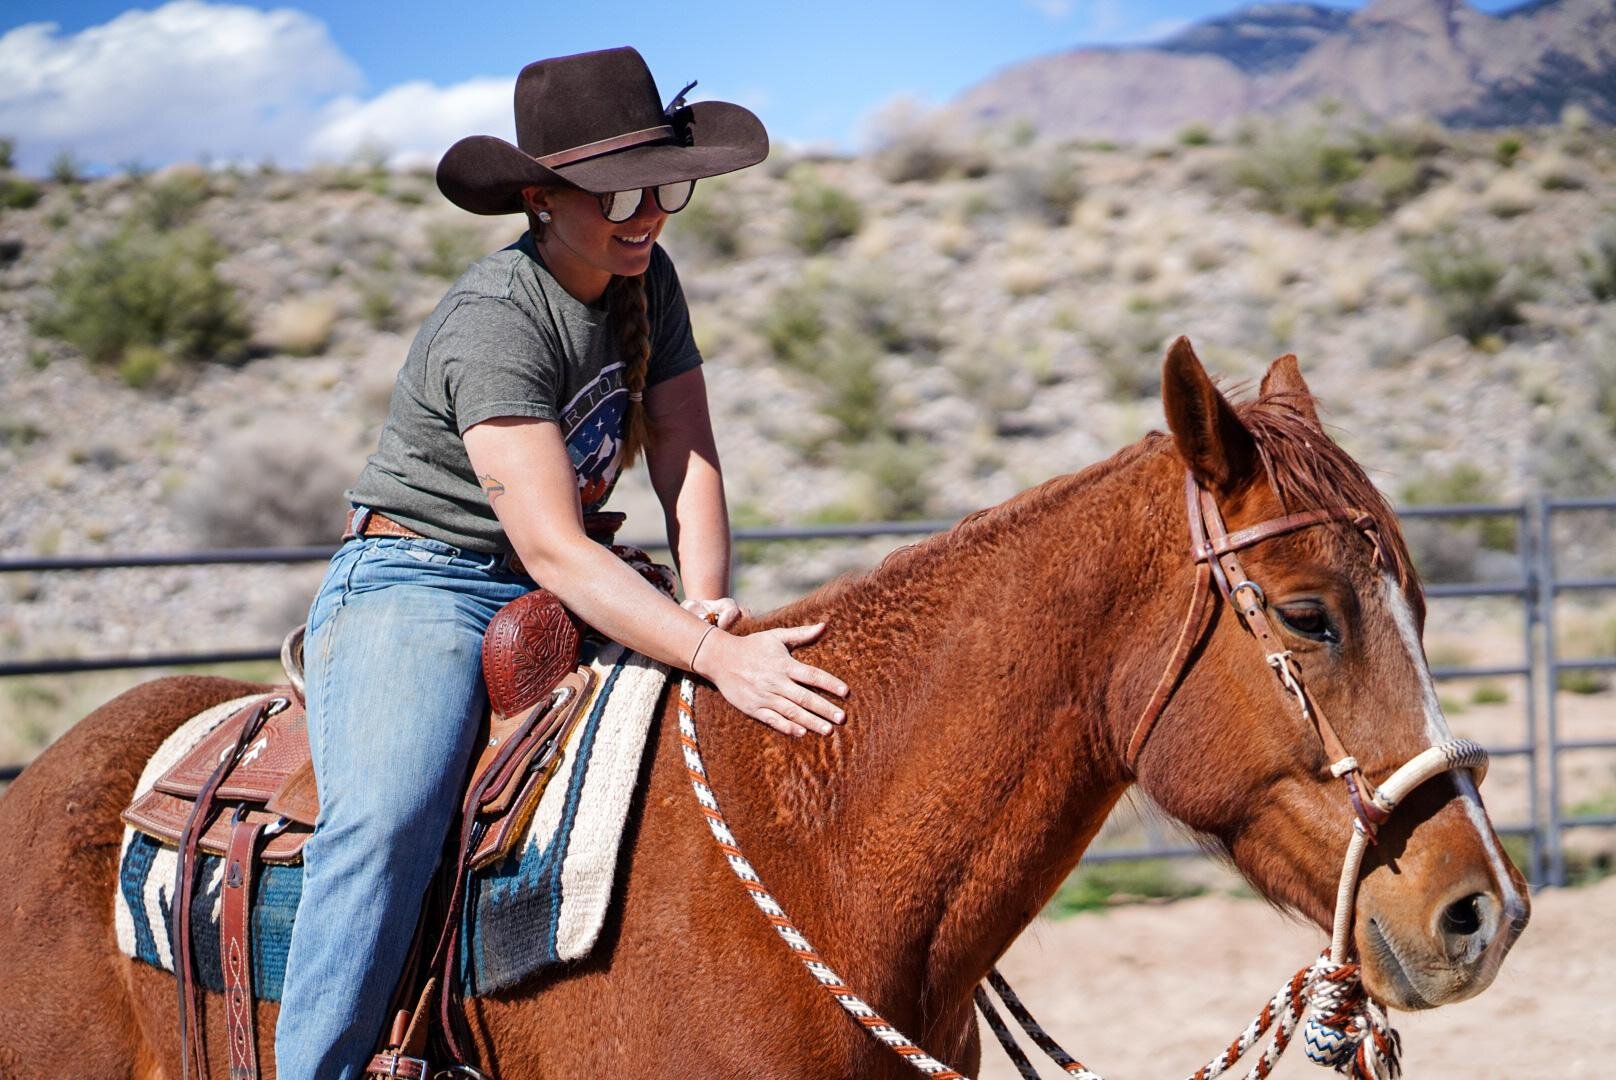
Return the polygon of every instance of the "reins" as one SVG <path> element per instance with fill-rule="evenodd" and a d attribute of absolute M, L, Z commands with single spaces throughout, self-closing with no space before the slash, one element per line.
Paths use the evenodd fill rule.
<path fill-rule="evenodd" d="M 1421 751 L 1377 787 L 1370 784 L 1303 683 L 1301 671 L 1267 619 L 1265 593 L 1242 568 L 1236 553 L 1266 539 L 1329 522 L 1349 521 L 1373 543 L 1377 567 L 1385 558 L 1372 517 L 1348 506 L 1288 514 L 1229 534 L 1212 495 L 1186 474 L 1186 498 L 1196 579 L 1191 603 L 1168 664 L 1130 738 L 1124 758 L 1130 770 L 1188 667 L 1189 659 L 1205 631 L 1213 580 L 1263 649 L 1265 659 L 1322 741 L 1333 775 L 1345 782 L 1354 820 L 1337 892 L 1330 948 L 1288 980 L 1235 1039 L 1188 1080 L 1212 1080 L 1226 1072 L 1272 1029 L 1270 1042 L 1244 1079 L 1263 1080 L 1286 1049 L 1302 1016 L 1311 1014 L 1303 1033 L 1308 1058 L 1359 1080 L 1389 1080 L 1399 1075 L 1400 1042 L 1383 1009 L 1363 989 L 1359 966 L 1347 957 L 1361 861 L 1377 830 L 1404 797 L 1431 777 L 1456 769 L 1473 770 L 1478 786 L 1486 770 L 1487 752 L 1471 740 L 1450 739 Z M 966 1080 L 963 1074 L 931 1056 L 852 991 L 791 921 L 742 852 L 708 784 L 695 726 L 694 685 L 688 674 L 682 679 L 677 703 L 682 750 L 697 801 L 716 843 L 757 907 L 816 981 L 856 1023 L 922 1074 L 952 1080 Z M 1038 1073 L 991 1002 L 989 987 L 1035 1045 L 1066 1073 L 1084 1080 L 1104 1080 L 1070 1055 L 1044 1031 L 995 967 L 974 993 L 975 1004 L 1022 1078 L 1037 1080 Z"/>

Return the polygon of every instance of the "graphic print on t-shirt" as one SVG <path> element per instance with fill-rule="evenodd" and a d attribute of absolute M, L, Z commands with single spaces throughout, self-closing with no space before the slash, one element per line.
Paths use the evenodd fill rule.
<path fill-rule="evenodd" d="M 620 362 L 603 368 L 595 380 L 586 385 L 561 411 L 561 423 L 567 448 L 576 473 L 582 507 L 586 513 L 598 510 L 610 493 L 617 477 L 628 396 L 623 381 L 625 365 Z"/>

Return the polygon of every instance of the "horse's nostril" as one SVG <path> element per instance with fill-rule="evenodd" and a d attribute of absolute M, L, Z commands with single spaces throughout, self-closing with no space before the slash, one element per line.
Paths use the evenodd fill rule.
<path fill-rule="evenodd" d="M 1451 904 L 1442 914 L 1441 923 L 1444 933 L 1454 937 L 1469 937 L 1478 933 L 1483 927 L 1482 906 L 1485 898 L 1479 893 L 1473 893 Z"/>

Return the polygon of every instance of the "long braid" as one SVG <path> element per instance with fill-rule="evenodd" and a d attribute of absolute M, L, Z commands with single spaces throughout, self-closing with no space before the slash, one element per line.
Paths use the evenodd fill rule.
<path fill-rule="evenodd" d="M 624 383 L 630 395 L 625 418 L 621 466 L 624 470 L 632 465 L 648 442 L 649 424 L 642 397 L 644 391 L 651 349 L 650 325 L 647 297 L 643 274 L 632 277 L 614 277 L 610 290 L 610 310 L 620 336 L 622 357 L 625 367 Z"/>
<path fill-rule="evenodd" d="M 634 464 L 648 441 L 649 423 L 642 399 L 651 349 L 648 303 L 643 274 L 632 277 L 614 277 L 607 290 L 611 318 L 619 329 L 621 354 L 625 367 L 624 384 L 630 395 L 625 415 L 621 468 L 625 470 Z M 523 190 L 522 206 L 535 243 L 544 242 L 546 225 L 539 221 L 528 196 L 535 188 Z"/>

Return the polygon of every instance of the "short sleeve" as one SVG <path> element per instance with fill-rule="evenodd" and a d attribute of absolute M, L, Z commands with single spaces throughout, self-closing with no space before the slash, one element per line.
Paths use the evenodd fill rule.
<path fill-rule="evenodd" d="M 693 336 L 688 306 L 672 261 L 659 246 L 654 249 L 652 261 L 647 274 L 648 303 L 652 314 L 652 351 L 648 366 L 646 386 L 652 386 L 699 366 L 702 358 Z"/>
<path fill-rule="evenodd" d="M 457 431 L 462 434 L 472 425 L 501 415 L 557 420 L 562 368 L 554 346 L 543 338 L 528 315 L 508 299 L 470 295 L 460 300 L 444 319 L 429 345 L 428 368 L 441 378 L 445 398 Z"/>

